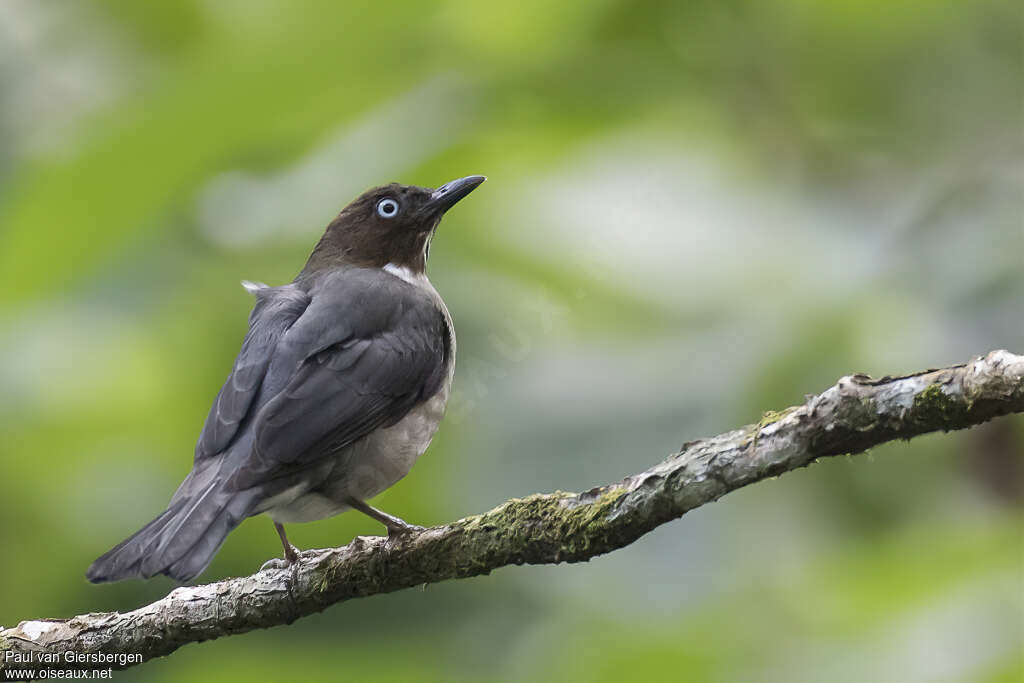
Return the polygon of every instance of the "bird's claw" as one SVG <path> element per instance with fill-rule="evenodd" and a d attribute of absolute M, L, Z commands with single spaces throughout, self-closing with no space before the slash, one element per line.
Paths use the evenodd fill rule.
<path fill-rule="evenodd" d="M 293 573 L 297 569 L 299 558 L 303 553 L 289 543 L 288 548 L 289 552 L 286 552 L 285 557 L 281 558 L 273 558 L 264 563 L 259 570 L 262 571 L 269 569 L 292 569 Z"/>
<path fill-rule="evenodd" d="M 259 571 L 287 569 L 294 564 L 285 558 L 272 558 L 266 562 L 261 566 Z"/>
<path fill-rule="evenodd" d="M 388 533 L 388 540 L 401 538 L 415 532 L 420 532 L 425 530 L 425 527 L 404 522 L 401 524 L 392 524 L 387 527 Z"/>
<path fill-rule="evenodd" d="M 391 551 L 395 549 L 399 546 L 414 533 L 425 530 L 425 527 L 406 523 L 400 525 L 387 525 L 388 533 L 383 547 L 386 553 L 390 555 Z"/>

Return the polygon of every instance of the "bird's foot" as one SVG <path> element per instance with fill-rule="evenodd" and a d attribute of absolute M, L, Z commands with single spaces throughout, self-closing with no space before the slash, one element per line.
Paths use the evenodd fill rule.
<path fill-rule="evenodd" d="M 263 571 L 271 569 L 275 570 L 286 569 L 293 565 L 285 558 L 272 558 L 266 562 L 261 566 L 259 571 Z"/>
<path fill-rule="evenodd" d="M 273 558 L 264 563 L 259 570 L 262 571 L 269 569 L 287 569 L 289 568 L 296 569 L 299 559 L 300 551 L 289 543 L 284 558 Z"/>
<path fill-rule="evenodd" d="M 424 531 L 425 527 L 408 523 L 394 517 L 387 525 L 388 539 L 399 539 L 412 533 Z"/>
<path fill-rule="evenodd" d="M 410 524 L 399 518 L 382 511 L 369 505 L 363 501 L 353 498 L 349 498 L 345 502 L 351 507 L 376 520 L 382 524 L 387 528 L 389 542 L 393 539 L 399 539 L 414 532 L 423 531 L 424 527 Z"/>
<path fill-rule="evenodd" d="M 285 545 L 285 559 L 290 565 L 294 565 L 298 562 L 300 553 L 296 547 L 289 544 Z"/>
<path fill-rule="evenodd" d="M 391 552 L 399 547 L 409 538 L 415 533 L 425 530 L 426 527 L 410 524 L 396 518 L 395 519 L 398 523 L 389 523 L 387 526 L 388 534 L 383 547 L 386 554 L 390 556 Z"/>

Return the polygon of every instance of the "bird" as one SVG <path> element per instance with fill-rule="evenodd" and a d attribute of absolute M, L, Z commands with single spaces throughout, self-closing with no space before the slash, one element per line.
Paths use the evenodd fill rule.
<path fill-rule="evenodd" d="M 419 528 L 366 503 L 404 477 L 427 448 L 445 412 L 454 372 L 456 343 L 452 319 L 445 304 L 425 274 L 430 245 L 443 215 L 487 178 L 472 174 L 434 189 L 393 183 L 370 189 L 346 206 L 330 223 L 295 280 L 280 287 L 245 281 L 242 285 L 256 298 L 241 348 L 198 436 L 192 468 L 161 514 L 92 563 L 85 575 L 93 583 L 166 575 L 180 582 L 190 582 L 207 568 L 230 532 L 248 517 L 266 513 L 274 523 L 285 557 L 267 564 L 294 567 L 299 555 L 287 538 L 283 524 L 315 521 L 354 509 L 385 525 L 389 538 L 400 538 Z"/>

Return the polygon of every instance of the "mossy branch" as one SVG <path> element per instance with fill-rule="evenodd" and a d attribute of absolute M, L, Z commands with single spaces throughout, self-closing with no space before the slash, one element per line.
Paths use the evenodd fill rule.
<path fill-rule="evenodd" d="M 878 444 L 930 432 L 965 428 L 1001 415 L 1024 412 L 1024 357 L 998 350 L 961 365 L 899 377 L 848 376 L 804 404 L 717 437 L 690 442 L 656 466 L 618 482 L 581 493 L 555 493 L 510 500 L 485 513 L 419 532 L 391 545 L 385 539 L 358 537 L 343 548 L 305 551 L 293 569 L 268 569 L 247 577 L 226 579 L 213 584 L 178 588 L 159 601 L 128 613 L 92 613 L 65 620 L 33 620 L 0 631 L 0 671 L 8 674 L 19 669 L 119 669 L 170 653 L 186 644 L 288 623 L 342 601 L 452 579 L 483 575 L 505 565 L 577 562 L 624 547 L 658 526 L 740 487 L 807 465 L 820 457 L 861 452 Z"/>

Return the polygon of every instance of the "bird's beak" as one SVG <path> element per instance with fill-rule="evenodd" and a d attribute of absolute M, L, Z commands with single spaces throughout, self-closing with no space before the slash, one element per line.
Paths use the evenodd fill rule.
<path fill-rule="evenodd" d="M 427 210 L 433 214 L 440 215 L 444 213 L 486 180 L 486 176 L 478 175 L 473 175 L 451 181 L 436 189 L 432 194 L 426 206 Z"/>

